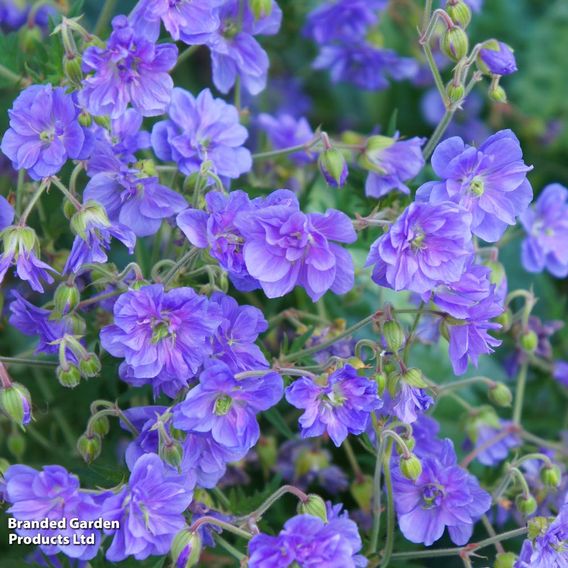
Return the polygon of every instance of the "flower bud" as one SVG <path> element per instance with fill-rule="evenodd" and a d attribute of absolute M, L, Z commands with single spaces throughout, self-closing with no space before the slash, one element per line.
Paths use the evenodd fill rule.
<path fill-rule="evenodd" d="M 364 511 L 370 511 L 373 492 L 373 478 L 365 474 L 360 480 L 356 479 L 350 486 L 350 492 L 360 509 Z"/>
<path fill-rule="evenodd" d="M 89 352 L 86 358 L 80 359 L 79 364 L 79 368 L 81 375 L 87 378 L 95 377 L 100 373 L 101 369 L 101 364 L 99 359 L 95 353 Z"/>
<path fill-rule="evenodd" d="M 462 0 L 448 0 L 445 9 L 446 12 L 450 17 L 454 23 L 460 25 L 464 30 L 470 24 L 472 17 L 471 10 L 469 6 Z"/>
<path fill-rule="evenodd" d="M 541 480 L 545 486 L 553 488 L 559 487 L 561 482 L 562 476 L 560 468 L 556 464 L 552 464 L 550 467 L 545 465 L 540 471 L 540 476 Z"/>
<path fill-rule="evenodd" d="M 0 475 L 4 475 L 4 474 L 9 467 L 10 467 L 10 463 L 4 458 L 0 458 Z"/>
<path fill-rule="evenodd" d="M 495 385 L 490 387 L 488 392 L 488 396 L 490 401 L 497 406 L 502 407 L 510 407 L 512 402 L 512 394 L 509 388 L 505 384 L 501 383 L 496 383 Z"/>
<path fill-rule="evenodd" d="M 500 85 L 496 84 L 497 85 L 491 85 L 489 91 L 489 97 L 492 101 L 500 103 L 506 103 L 508 99 L 507 100 L 507 95 L 505 90 Z"/>
<path fill-rule="evenodd" d="M 514 568 L 516 561 L 517 557 L 514 553 L 510 552 L 504 553 L 498 553 L 494 564 L 494 568 Z"/>
<path fill-rule="evenodd" d="M 74 388 L 79 385 L 81 378 L 81 374 L 78 367 L 75 365 L 69 364 L 65 367 L 59 365 L 56 370 L 56 374 L 59 382 L 62 386 L 69 388 Z"/>
<path fill-rule="evenodd" d="M 510 309 L 506 309 L 502 314 L 495 318 L 495 322 L 501 325 L 501 332 L 506 332 L 510 330 L 512 323 L 512 313 Z"/>
<path fill-rule="evenodd" d="M 177 469 L 179 468 L 182 462 L 183 458 L 183 449 L 181 445 L 177 440 L 170 439 L 165 442 L 160 444 L 159 453 L 160 457 L 164 462 Z"/>
<path fill-rule="evenodd" d="M 5 252 L 14 253 L 14 258 L 18 258 L 20 252 L 24 251 L 37 253 L 39 250 L 39 241 L 35 232 L 31 227 L 23 226 L 10 226 L 2 231 L 2 238 Z"/>
<path fill-rule="evenodd" d="M 348 174 L 348 169 L 346 160 L 341 151 L 334 148 L 328 148 L 321 152 L 318 159 L 318 165 L 320 170 L 328 185 L 332 187 L 342 187 L 344 184 Z"/>
<path fill-rule="evenodd" d="M 399 465 L 401 473 L 408 479 L 413 481 L 417 480 L 420 476 L 422 472 L 422 466 L 420 460 L 413 454 L 409 454 L 411 455 L 406 457 L 403 455 L 400 459 Z"/>
<path fill-rule="evenodd" d="M 536 349 L 538 345 L 538 336 L 533 330 L 529 330 L 523 334 L 520 339 L 520 345 L 525 351 L 529 353 L 533 353 Z"/>
<path fill-rule="evenodd" d="M 90 422 L 90 428 L 93 432 L 101 437 L 101 438 L 108 434 L 110 430 L 110 423 L 106 415 L 99 415 Z"/>
<path fill-rule="evenodd" d="M 84 111 L 83 111 L 79 114 L 78 119 L 78 121 L 81 126 L 85 127 L 89 127 L 91 126 L 93 122 L 93 118 L 88 112 Z"/>
<path fill-rule="evenodd" d="M 258 20 L 263 17 L 267 17 L 271 15 L 273 9 L 273 5 L 272 0 L 249 0 L 251 10 L 254 15 L 256 20 Z"/>
<path fill-rule="evenodd" d="M 424 388 L 428 387 L 428 383 L 424 380 L 422 371 L 417 368 L 408 368 L 401 376 L 401 380 L 410 386 L 417 388 Z"/>
<path fill-rule="evenodd" d="M 526 496 L 522 494 L 517 496 L 516 501 L 515 499 L 516 506 L 519 512 L 527 516 L 532 514 L 536 511 L 537 507 L 537 503 L 535 499 L 532 495 Z"/>
<path fill-rule="evenodd" d="M 457 25 L 456 25 L 444 31 L 441 39 L 440 46 L 441 50 L 446 56 L 455 61 L 458 61 L 467 55 L 469 47 L 468 37 L 464 29 Z"/>
<path fill-rule="evenodd" d="M 26 448 L 26 441 L 23 435 L 18 431 L 14 431 L 8 436 L 7 441 L 7 446 L 10 453 L 19 461 L 21 461 L 25 452 Z"/>
<path fill-rule="evenodd" d="M 30 422 L 32 417 L 31 408 L 31 396 L 26 387 L 18 383 L 12 383 L 9 387 L 0 389 L 0 407 L 7 416 L 22 428 Z"/>
<path fill-rule="evenodd" d="M 514 73 L 518 70 L 513 50 L 505 43 L 493 39 L 485 42 L 479 52 L 477 59 L 477 65 L 480 71 L 488 75 L 500 76 L 507 75 Z"/>
<path fill-rule="evenodd" d="M 106 226 L 110 226 L 110 222 L 104 207 L 94 201 L 88 200 L 73 216 L 70 221 L 70 225 L 73 231 L 85 241 L 87 237 L 86 230 L 91 224 Z"/>
<path fill-rule="evenodd" d="M 93 119 L 96 124 L 108 130 L 110 130 L 110 118 L 107 116 L 93 116 Z"/>
<path fill-rule="evenodd" d="M 173 567 L 178 568 L 192 568 L 198 564 L 202 549 L 202 539 L 198 532 L 191 532 L 186 528 L 177 534 L 172 543 L 171 549 L 170 553 L 173 561 Z"/>
<path fill-rule="evenodd" d="M 43 41 L 42 33 L 40 28 L 36 26 L 31 27 L 26 25 L 20 29 L 19 34 L 19 45 L 22 51 L 27 52 L 33 49 L 35 45 Z"/>
<path fill-rule="evenodd" d="M 448 98 L 451 103 L 456 103 L 462 100 L 464 96 L 465 90 L 464 85 L 462 84 L 455 85 L 452 80 L 446 87 L 446 91 Z"/>
<path fill-rule="evenodd" d="M 399 323 L 395 320 L 387 320 L 383 325 L 382 330 L 388 347 L 390 351 L 395 352 L 401 349 L 405 342 L 405 335 L 403 330 Z"/>
<path fill-rule="evenodd" d="M 379 396 L 382 396 L 385 390 L 387 383 L 387 376 L 382 371 L 381 373 L 377 373 L 375 376 L 375 380 L 377 384 L 378 392 Z"/>
<path fill-rule="evenodd" d="M 89 464 L 93 462 L 100 455 L 102 446 L 101 439 L 97 434 L 84 434 L 78 439 L 77 446 L 77 450 L 85 462 Z"/>
<path fill-rule="evenodd" d="M 63 205 L 62 207 L 63 213 L 67 220 L 71 219 L 76 212 L 77 210 L 75 206 L 71 201 L 66 198 L 63 201 Z"/>
<path fill-rule="evenodd" d="M 78 304 L 80 300 L 80 293 L 76 285 L 66 282 L 62 282 L 56 289 L 54 293 L 54 299 L 53 297 L 55 311 L 54 312 L 56 319 L 60 319 L 64 315 L 73 310 Z"/>
<path fill-rule="evenodd" d="M 325 503 L 323 499 L 319 496 L 315 494 L 309 494 L 306 502 L 300 501 L 297 508 L 298 514 L 305 514 L 313 516 L 319 518 L 325 522 L 329 521 L 328 520 L 327 515 L 327 511 Z"/>
<path fill-rule="evenodd" d="M 76 86 L 80 86 L 82 82 L 83 78 L 83 74 L 81 66 L 81 57 L 76 55 L 66 55 L 64 58 L 63 67 L 64 73 L 66 77 L 72 85 Z"/>

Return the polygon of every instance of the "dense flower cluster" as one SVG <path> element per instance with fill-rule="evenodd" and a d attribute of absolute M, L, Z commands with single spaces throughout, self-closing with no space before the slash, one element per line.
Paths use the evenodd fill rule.
<path fill-rule="evenodd" d="M 489 128 L 525 118 L 502 105 L 489 122 L 481 121 L 483 98 L 477 84 L 486 80 L 490 99 L 504 105 L 507 76 L 519 69 L 512 48 L 497 39 L 484 39 L 470 48 L 469 22 L 482 8 L 482 0 L 426 1 L 424 17 L 405 18 L 406 5 L 380 0 L 319 0 L 308 7 L 271 0 L 138 0 L 129 14 L 113 14 L 116 2 L 106 2 L 93 29 L 70 2 L 0 1 L 0 26 L 8 55 L 19 49 L 27 61 L 0 62 L 0 81 L 14 90 L 0 161 L 0 318 L 0 427 L 10 456 L 36 465 L 38 447 L 86 476 L 82 480 L 59 464 L 36 469 L 0 458 L 0 502 L 17 522 L 15 536 L 38 546 L 26 562 L 59 567 L 147 560 L 184 568 L 210 564 L 274 568 L 386 567 L 436 555 L 445 531 L 456 548 L 439 552 L 472 566 L 480 549 L 496 545 L 495 568 L 566 568 L 568 564 L 568 437 L 562 420 L 568 377 L 562 321 L 545 319 L 545 307 L 560 315 L 564 307 L 548 278 L 568 276 L 568 189 L 556 182 L 541 188 L 513 130 Z M 420 89 L 425 124 L 435 127 L 429 138 L 410 134 L 403 91 L 380 99 L 361 92 L 382 90 L 402 79 L 412 79 L 413 92 Z M 342 100 L 326 92 L 327 109 L 312 104 L 322 73 L 306 78 L 308 69 L 327 71 Z M 408 58 L 391 48 L 397 34 L 408 45 L 407 21 L 420 22 L 420 39 Z M 55 376 L 60 388 L 76 388 L 70 405 L 48 382 Z M 354 506 L 349 513 L 318 496 L 320 491 Z M 516 225 L 523 227 L 521 248 L 505 246 L 517 237 Z M 470 543 L 479 524 L 490 536 Z M 546 424 L 557 424 L 559 435 L 547 439 Z M 102 466 L 78 469 L 76 458 Z M 527 273 L 550 273 L 525 283 Z M 472 365 L 481 371 L 459 379 Z M 551 422 L 541 421 L 545 407 Z"/>

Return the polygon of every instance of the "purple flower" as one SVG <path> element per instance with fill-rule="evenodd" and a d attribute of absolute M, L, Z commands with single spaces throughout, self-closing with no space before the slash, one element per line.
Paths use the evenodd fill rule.
<path fill-rule="evenodd" d="M 177 60 L 178 51 L 175 45 L 166 43 L 157 45 L 136 30 L 124 15 L 118 15 L 112 21 L 113 31 L 105 48 L 94 46 L 88 47 L 84 52 L 82 61 L 83 71 L 92 74 L 85 78 L 79 96 L 80 103 L 93 115 L 109 115 L 112 119 L 123 115 L 129 103 L 144 116 L 157 116 L 164 112 L 170 100 L 174 83 L 168 73 L 174 66 Z"/>
<path fill-rule="evenodd" d="M 303 438 L 319 436 L 327 432 L 337 447 L 341 445 L 349 433 L 356 435 L 363 433 L 366 429 L 372 412 L 380 408 L 383 404 L 377 393 L 377 383 L 365 377 L 359 375 L 353 367 L 346 365 L 329 375 L 326 381 L 321 383 L 311 378 L 303 377 L 293 382 L 286 390 L 286 400 L 295 407 L 305 410 L 299 420 L 301 428 L 301 434 Z"/>
<path fill-rule="evenodd" d="M 160 184 L 158 177 L 151 176 L 147 177 L 138 170 L 132 169 L 128 171 L 98 173 L 88 183 L 84 192 L 84 199 L 96 201 L 104 206 L 111 222 L 127 227 L 138 237 L 153 235 L 159 230 L 163 219 L 172 217 L 186 208 L 187 203 L 184 197 L 175 191 Z"/>
<path fill-rule="evenodd" d="M 272 35 L 278 32 L 282 18 L 282 12 L 277 3 L 273 0 L 270 12 L 256 19 L 248 2 L 241 6 L 240 0 L 226 0 L 219 10 L 220 26 L 214 33 L 205 37 L 200 36 L 194 37 L 186 36 L 182 37 L 183 41 L 190 44 L 205 43 L 211 51 L 213 83 L 219 91 L 225 94 L 231 89 L 239 76 L 243 86 L 250 94 L 255 95 L 259 93 L 265 88 L 269 63 L 268 56 L 253 35 Z"/>
<path fill-rule="evenodd" d="M 332 455 L 328 450 L 317 445 L 318 440 L 306 439 L 300 440 L 295 439 L 284 442 L 279 449 L 278 458 L 275 470 L 283 479 L 304 490 L 316 483 L 330 493 L 335 494 L 347 489 L 349 485 L 348 477 L 343 470 L 332 462 Z"/>
<path fill-rule="evenodd" d="M 45 292 L 41 281 L 43 280 L 50 284 L 54 281 L 49 272 L 57 272 L 38 258 L 39 248 L 39 242 L 35 232 L 31 227 L 16 225 L 5 228 L 2 232 L 2 239 L 4 246 L 4 250 L 0 257 L 0 283 L 2 282 L 10 266 L 15 266 L 14 271 L 21 280 L 27 281 L 32 289 L 38 292 Z"/>
<path fill-rule="evenodd" d="M 559 360 L 554 362 L 553 371 L 553 375 L 554 379 L 564 386 L 568 388 L 568 361 Z"/>
<path fill-rule="evenodd" d="M 452 442 L 447 438 L 442 452 L 438 456 L 428 455 L 421 458 L 423 470 L 417 481 L 408 480 L 396 467 L 393 472 L 393 490 L 399 526 L 405 538 L 412 542 L 429 546 L 442 537 L 443 532 L 447 526 L 452 541 L 459 546 L 465 545 L 471 537 L 474 523 L 491 507 L 491 497 L 485 490 L 481 489 L 476 478 L 458 465 Z"/>
<path fill-rule="evenodd" d="M 470 309 L 470 314 L 465 320 L 456 322 L 448 322 L 449 346 L 449 354 L 454 372 L 457 376 L 466 372 L 468 364 L 468 359 L 477 367 L 478 359 L 479 355 L 492 353 L 494 347 L 500 346 L 501 342 L 490 335 L 489 331 L 500 329 L 501 325 L 490 321 L 504 312 L 502 306 L 490 297 Z"/>
<path fill-rule="evenodd" d="M 127 485 L 117 494 L 106 499 L 99 514 L 106 520 L 120 522 L 120 528 L 105 530 L 106 534 L 114 535 L 111 545 L 105 554 L 108 561 L 115 562 L 121 561 L 132 555 L 137 560 L 142 560 L 151 555 L 163 555 L 167 553 L 174 537 L 185 525 L 183 514 L 192 500 L 192 490 L 182 483 L 182 478 L 166 467 L 157 455 L 149 454 L 139 458 L 134 467 Z"/>
<path fill-rule="evenodd" d="M 403 422 L 408 424 L 412 424 L 429 408 L 435 403 L 432 397 L 423 389 L 414 387 L 402 382 L 400 388 L 395 397 L 384 405 L 389 407 L 382 410 L 382 414 L 388 413 L 393 415 Z"/>
<path fill-rule="evenodd" d="M 481 415 L 480 419 L 474 421 L 469 425 L 468 432 L 470 438 L 467 442 L 466 447 L 468 451 L 473 448 L 481 450 L 477 453 L 476 458 L 480 463 L 486 466 L 493 467 L 497 466 L 507 458 L 511 449 L 520 447 L 522 442 L 518 434 L 511 430 L 512 422 L 497 419 L 491 416 L 487 420 Z M 508 432 L 504 438 L 499 435 L 505 432 Z"/>
<path fill-rule="evenodd" d="M 186 38 L 195 39 L 202 36 L 207 37 L 218 29 L 220 22 L 216 8 L 225 0 L 140 0 L 131 14 L 129 18 L 133 28 L 140 32 L 153 41 L 158 39 L 160 31 L 160 22 L 163 22 L 165 29 L 175 41 Z"/>
<path fill-rule="evenodd" d="M 238 110 L 221 99 L 215 99 L 207 88 L 196 97 L 181 88 L 174 88 L 171 103 L 168 108 L 168 119 L 155 124 L 152 133 L 152 145 L 158 157 L 166 161 L 175 161 L 184 174 L 188 175 L 199 171 L 204 162 L 210 162 L 213 171 L 218 175 L 233 178 L 237 178 L 250 170 L 252 163 L 250 152 L 242 146 L 248 136 L 246 128 L 239 123 Z"/>
<path fill-rule="evenodd" d="M 431 456 L 438 456 L 443 454 L 445 450 L 445 442 L 439 438 L 440 427 L 437 421 L 429 415 L 421 414 L 412 425 L 413 431 L 413 436 L 416 441 L 416 445 L 414 451 L 418 457 Z"/>
<path fill-rule="evenodd" d="M 116 223 L 111 223 L 103 207 L 94 201 L 87 201 L 72 219 L 72 226 L 77 233 L 64 268 L 64 273 L 72 272 L 77 273 L 85 263 L 106 263 L 108 259 L 106 251 L 109 250 L 112 237 L 123 243 L 128 248 L 130 255 L 133 252 L 137 236 L 127 227 Z"/>
<path fill-rule="evenodd" d="M 12 224 L 14 217 L 14 209 L 10 203 L 6 199 L 6 198 L 0 195 L 0 231 Z"/>
<path fill-rule="evenodd" d="M 378 48 L 366 43 L 345 43 L 337 45 L 326 45 L 322 47 L 318 56 L 312 65 L 317 70 L 329 69 L 332 83 L 347 82 L 366 90 L 383 90 L 389 87 L 388 75 L 397 81 L 413 77 L 419 68 L 416 61 L 410 58 L 402 57 L 392 50 Z"/>
<path fill-rule="evenodd" d="M 86 138 L 85 132 L 78 122 L 79 111 L 71 95 L 66 94 L 65 89 L 48 85 L 32 85 L 21 92 L 9 112 L 10 120 L 10 127 L 4 134 L 1 145 L 2 152 L 11 160 L 14 168 L 18 170 L 25 169 L 32 179 L 37 180 L 58 173 L 69 158 L 76 159 L 81 158 Z"/>
<path fill-rule="evenodd" d="M 392 190 L 396 189 L 408 195 L 411 191 L 404 182 L 414 178 L 421 170 L 425 163 L 421 148 L 426 139 L 416 137 L 406 140 L 400 140 L 398 136 L 392 140 L 385 137 L 372 137 L 381 140 L 381 148 L 366 151 L 366 157 L 372 166 L 365 185 L 365 194 L 370 197 L 381 198 Z"/>
<path fill-rule="evenodd" d="M 252 306 L 240 306 L 233 298 L 217 291 L 211 297 L 211 301 L 220 306 L 222 319 L 213 341 L 213 352 L 212 357 L 224 363 L 235 372 L 267 368 L 268 362 L 260 349 L 255 343 L 259 334 L 268 329 L 268 324 L 260 310 Z"/>
<path fill-rule="evenodd" d="M 92 529 L 71 529 L 68 522 L 73 518 L 83 521 L 92 521 L 100 517 L 100 509 L 94 497 L 81 491 L 78 478 L 68 473 L 63 467 L 57 465 L 45 466 L 41 472 L 24 465 L 13 465 L 4 473 L 5 487 L 5 499 L 12 506 L 7 510 L 16 520 L 25 521 L 48 519 L 55 521 L 66 519 L 68 527 L 59 529 L 16 529 L 17 535 L 31 537 L 39 534 L 47 540 L 40 545 L 40 549 L 47 555 L 53 555 L 60 552 L 72 558 L 90 560 L 96 556 L 100 543 L 100 533 Z M 73 535 L 82 536 L 90 536 L 95 534 L 95 545 L 79 544 L 73 543 Z M 69 539 L 70 544 L 63 543 L 65 536 Z"/>
<path fill-rule="evenodd" d="M 565 245 L 568 239 L 568 189 L 559 184 L 553 184 L 546 186 L 536 201 L 534 208 L 528 209 L 521 214 L 520 219 L 527 235 L 522 244 L 522 262 L 525 269 L 530 272 L 541 272 L 545 269 L 552 273 L 556 278 L 565 278 L 568 274 L 568 249 Z"/>
<path fill-rule="evenodd" d="M 305 117 L 295 118 L 289 114 L 281 114 L 275 117 L 265 113 L 258 115 L 258 123 L 261 129 L 265 131 L 273 148 L 277 150 L 304 144 L 313 139 L 314 133 Z M 306 164 L 312 162 L 314 158 L 305 151 L 299 151 L 288 155 L 290 159 L 299 165 Z"/>
<path fill-rule="evenodd" d="M 246 453 L 258 440 L 260 432 L 256 414 L 272 407 L 281 399 L 283 392 L 282 378 L 275 372 L 261 372 L 256 377 L 238 379 L 225 364 L 218 362 L 205 369 L 199 377 L 199 384 L 190 390 L 184 401 L 174 408 L 174 427 L 186 431 L 211 432 L 213 440 L 225 447 Z"/>
<path fill-rule="evenodd" d="M 135 152 L 150 148 L 150 133 L 141 130 L 143 116 L 134 109 L 128 109 L 119 117 L 111 120 L 109 130 L 95 125 L 94 130 L 94 138 L 92 154 L 87 162 L 87 173 L 91 177 L 98 173 L 105 172 L 118 172 L 136 160 Z"/>
<path fill-rule="evenodd" d="M 234 222 L 244 239 L 243 257 L 249 274 L 258 280 L 268 298 L 280 297 L 288 293 L 297 285 L 303 286 L 312 300 L 316 301 L 329 289 L 338 294 L 346 293 L 352 288 L 354 279 L 353 262 L 349 253 L 333 242 L 351 243 L 357 239 L 351 220 L 343 213 L 335 210 L 328 210 L 325 214 L 313 213 L 305 214 L 299 210 L 299 202 L 295 201 L 264 207 L 252 213 L 244 212 L 237 216 Z"/>
<path fill-rule="evenodd" d="M 339 0 L 325 3 L 313 10 L 308 15 L 304 30 L 304 34 L 320 44 L 330 43 L 335 41 L 342 42 L 348 42 L 360 39 L 366 35 L 368 28 L 378 23 L 378 12 L 386 8 L 389 0 Z"/>
<path fill-rule="evenodd" d="M 324 365 L 332 356 L 347 359 L 353 356 L 356 342 L 353 338 L 347 337 L 334 342 L 331 346 L 314 353 L 312 356 L 317 363 Z M 346 329 L 345 320 L 336 320 L 333 325 L 315 329 L 306 342 L 305 347 L 309 348 L 317 346 L 341 333 Z"/>
<path fill-rule="evenodd" d="M 228 273 L 232 282 L 239 291 L 250 291 L 259 287 L 258 281 L 249 274 L 245 264 L 243 253 L 244 238 L 235 225 L 235 220 L 238 214 L 245 214 L 269 205 L 284 204 L 292 204 L 297 202 L 297 198 L 292 192 L 285 190 L 276 191 L 265 198 L 259 198 L 250 200 L 246 192 L 238 190 L 231 192 L 227 195 L 219 192 L 209 192 L 205 197 L 207 212 L 196 209 L 188 209 L 179 214 L 177 218 L 178 225 L 193 246 L 201 248 L 209 248 L 210 253 Z"/>
<path fill-rule="evenodd" d="M 71 318 L 65 317 L 59 320 L 55 319 L 51 319 L 51 311 L 49 310 L 37 307 L 26 300 L 17 292 L 13 290 L 12 294 L 16 299 L 8 306 L 11 313 L 9 321 L 11 325 L 26 335 L 31 336 L 36 336 L 40 339 L 36 348 L 36 353 L 57 354 L 59 349 L 58 341 L 66 334 L 74 334 L 75 330 Z M 71 351 L 67 351 L 67 359 L 76 360 Z"/>
<path fill-rule="evenodd" d="M 502 130 L 489 138 L 478 148 L 466 145 L 462 139 L 454 137 L 444 141 L 436 148 L 432 157 L 432 165 L 436 173 L 444 181 L 427 183 L 417 190 L 417 200 L 430 202 L 436 204 L 449 200 L 456 202 L 472 213 L 472 233 L 489 242 L 494 242 L 500 239 L 508 225 L 515 225 L 517 217 L 526 210 L 532 198 L 532 188 L 526 176 L 533 167 L 525 165 L 519 141 L 511 130 Z"/>
<path fill-rule="evenodd" d="M 566 544 L 568 541 L 568 501 L 565 501 L 557 517 L 547 527 L 543 524 L 539 533 L 526 540 L 523 544 L 520 555 L 513 568 L 563 568 L 568 565 L 568 548 Z"/>
<path fill-rule="evenodd" d="M 518 70 L 513 50 L 506 44 L 499 41 L 493 40 L 486 43 L 479 53 L 479 57 L 484 65 L 490 73 L 497 75 L 508 75 L 514 73 Z"/>
<path fill-rule="evenodd" d="M 356 524 L 346 514 L 334 518 L 330 518 L 327 523 L 320 518 L 309 515 L 298 515 L 288 520 L 283 529 L 277 536 L 270 536 L 262 533 L 254 537 L 249 544 L 249 568 L 285 568 L 295 565 L 311 568 L 327 566 L 342 566 L 346 568 L 363 567 L 367 565 L 366 559 L 357 553 L 361 550 L 362 544 Z"/>
<path fill-rule="evenodd" d="M 420 293 L 428 292 L 437 284 L 455 282 L 459 280 L 472 253 L 470 226 L 471 222 L 471 215 L 458 205 L 447 201 L 435 204 L 415 202 L 411 204 L 393 224 L 387 233 L 380 237 L 372 246 L 367 261 L 367 266 L 374 265 L 373 279 L 377 284 L 397 290 L 408 290 Z"/>
<path fill-rule="evenodd" d="M 164 291 L 163 285 L 157 284 L 129 291 L 120 296 L 114 306 L 114 323 L 103 328 L 100 335 L 102 345 L 111 355 L 125 359 L 120 368 L 121 378 L 134 386 L 152 384 L 155 396 L 161 391 L 174 398 L 180 389 L 187 386 L 189 379 L 195 376 L 201 365 L 212 352 L 211 339 L 221 321 L 219 307 L 206 298 L 195 293 L 193 289 L 185 287 Z"/>

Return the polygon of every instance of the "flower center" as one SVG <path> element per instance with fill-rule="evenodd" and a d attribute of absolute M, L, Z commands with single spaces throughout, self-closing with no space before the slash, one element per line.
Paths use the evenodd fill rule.
<path fill-rule="evenodd" d="M 441 485 L 432 483 L 425 486 L 422 493 L 423 505 L 423 509 L 428 509 L 439 506 L 444 496 L 444 491 Z"/>
<path fill-rule="evenodd" d="M 215 402 L 214 409 L 214 413 L 218 416 L 225 416 L 230 410 L 232 406 L 233 400 L 230 396 L 223 394 L 218 397 Z"/>
<path fill-rule="evenodd" d="M 470 191 L 474 196 L 479 197 L 484 193 L 485 189 L 485 185 L 483 180 L 480 176 L 475 176 L 472 180 L 469 187 Z"/>
<path fill-rule="evenodd" d="M 54 138 L 54 131 L 52 130 L 45 130 L 41 132 L 39 136 L 41 141 L 46 143 L 50 143 L 53 142 Z"/>
<path fill-rule="evenodd" d="M 164 339 L 169 337 L 173 337 L 175 334 L 171 331 L 170 327 L 170 323 L 167 321 L 160 321 L 153 325 L 152 332 L 152 343 L 157 343 Z"/>
<path fill-rule="evenodd" d="M 412 239 L 411 241 L 411 245 L 414 250 L 420 250 L 424 248 L 425 246 L 425 234 L 423 230 L 419 228 L 418 228 L 416 229 L 415 230 L 415 235 Z"/>

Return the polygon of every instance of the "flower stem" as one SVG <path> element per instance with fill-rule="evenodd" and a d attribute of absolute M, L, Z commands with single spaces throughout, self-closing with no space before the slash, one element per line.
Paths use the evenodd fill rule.
<path fill-rule="evenodd" d="M 368 552 L 371 555 L 376 553 L 378 548 L 378 542 L 380 533 L 381 515 L 381 502 L 382 496 L 381 483 L 383 463 L 383 460 L 386 448 L 386 441 L 381 438 L 378 448 L 376 459 L 373 481 L 373 494 L 372 503 L 373 523 Z"/>
<path fill-rule="evenodd" d="M 77 199 L 65 186 L 57 177 L 54 176 L 48 179 L 56 186 L 73 205 L 77 210 L 81 209 L 82 205 Z"/>
<path fill-rule="evenodd" d="M 253 160 L 259 160 L 268 159 L 274 157 L 282 156 L 293 153 L 301 151 L 307 151 L 315 146 L 321 139 L 319 135 L 311 140 L 303 144 L 298 145 L 271 151 L 257 153 L 252 155 Z"/>
<path fill-rule="evenodd" d="M 174 69 L 178 67 L 178 66 L 189 58 L 194 53 L 198 50 L 200 46 L 198 45 L 193 45 L 191 46 L 190 46 L 180 53 L 177 60 L 176 65 Z"/>
<path fill-rule="evenodd" d="M 386 541 L 380 568 L 385 568 L 389 565 L 392 555 L 394 542 L 395 520 L 395 516 L 392 481 L 392 474 L 390 466 L 390 461 L 392 452 L 393 442 L 389 440 L 385 453 L 383 463 L 384 470 L 385 486 L 387 494 L 387 526 Z"/>
<path fill-rule="evenodd" d="M 16 85 L 24 81 L 24 77 L 21 76 L 7 68 L 3 65 L 0 65 L 0 76 L 10 81 Z"/>
<path fill-rule="evenodd" d="M 16 357 L 0 356 L 0 362 L 3 362 L 11 364 L 19 364 L 32 366 L 43 367 L 53 367 L 59 364 L 55 361 L 50 360 L 32 359 L 21 357 Z"/>
<path fill-rule="evenodd" d="M 222 537 L 219 535 L 214 535 L 215 541 L 230 554 L 240 562 L 246 558 L 244 554 L 239 551 L 232 545 Z"/>
<path fill-rule="evenodd" d="M 441 139 L 452 120 L 456 110 L 446 110 L 445 114 L 432 135 L 423 151 L 424 160 L 428 160 L 433 152 L 436 146 Z"/>
<path fill-rule="evenodd" d="M 542 438 L 524 430 L 521 430 L 521 437 L 527 441 L 539 446 L 547 447 L 568 457 L 568 448 L 559 443 L 553 442 Z"/>
<path fill-rule="evenodd" d="M 220 527 L 221 528 L 236 535 L 249 540 L 252 538 L 252 534 L 229 523 L 221 520 L 217 518 L 210 516 L 203 516 L 196 521 L 192 524 L 189 530 L 194 533 L 203 525 L 208 524 Z"/>
<path fill-rule="evenodd" d="M 332 345 L 338 341 L 353 334 L 354 332 L 372 322 L 377 317 L 379 313 L 377 312 L 361 320 L 343 332 L 328 340 L 323 342 L 319 345 L 290 354 L 284 357 L 284 362 L 291 362 L 308 356 L 314 353 L 316 353 Z"/>
<path fill-rule="evenodd" d="M 286 485 L 281 487 L 274 493 L 266 499 L 266 501 L 255 510 L 247 515 L 239 518 L 238 521 L 243 521 L 252 519 L 258 521 L 267 510 L 278 500 L 283 496 L 290 493 L 296 496 L 300 501 L 305 502 L 308 500 L 308 495 L 296 487 L 290 485 Z"/>
<path fill-rule="evenodd" d="M 346 455 L 354 474 L 356 481 L 363 479 L 363 475 L 352 446 L 348 438 L 346 438 L 342 445 L 345 451 Z"/>
<path fill-rule="evenodd" d="M 525 393 L 527 376 L 527 370 L 528 364 L 523 362 L 517 380 L 517 390 L 515 396 L 515 401 L 513 415 L 513 422 L 518 425 L 520 425 L 522 417 L 522 413 L 524 397 Z"/>
<path fill-rule="evenodd" d="M 27 219 L 31 212 L 43 193 L 45 189 L 49 186 L 49 182 L 43 180 L 32 197 L 21 216 L 19 222 L 20 227 L 26 224 Z M 19 188 L 17 192 L 21 193 L 21 188 Z"/>
<path fill-rule="evenodd" d="M 523 527 L 493 536 L 477 543 L 472 543 L 468 545 L 461 547 L 432 550 L 425 550 L 410 552 L 404 552 L 391 554 L 393 559 L 405 559 L 428 558 L 455 556 L 461 555 L 465 552 L 471 553 L 499 542 L 525 535 L 528 531 L 528 527 Z"/>

